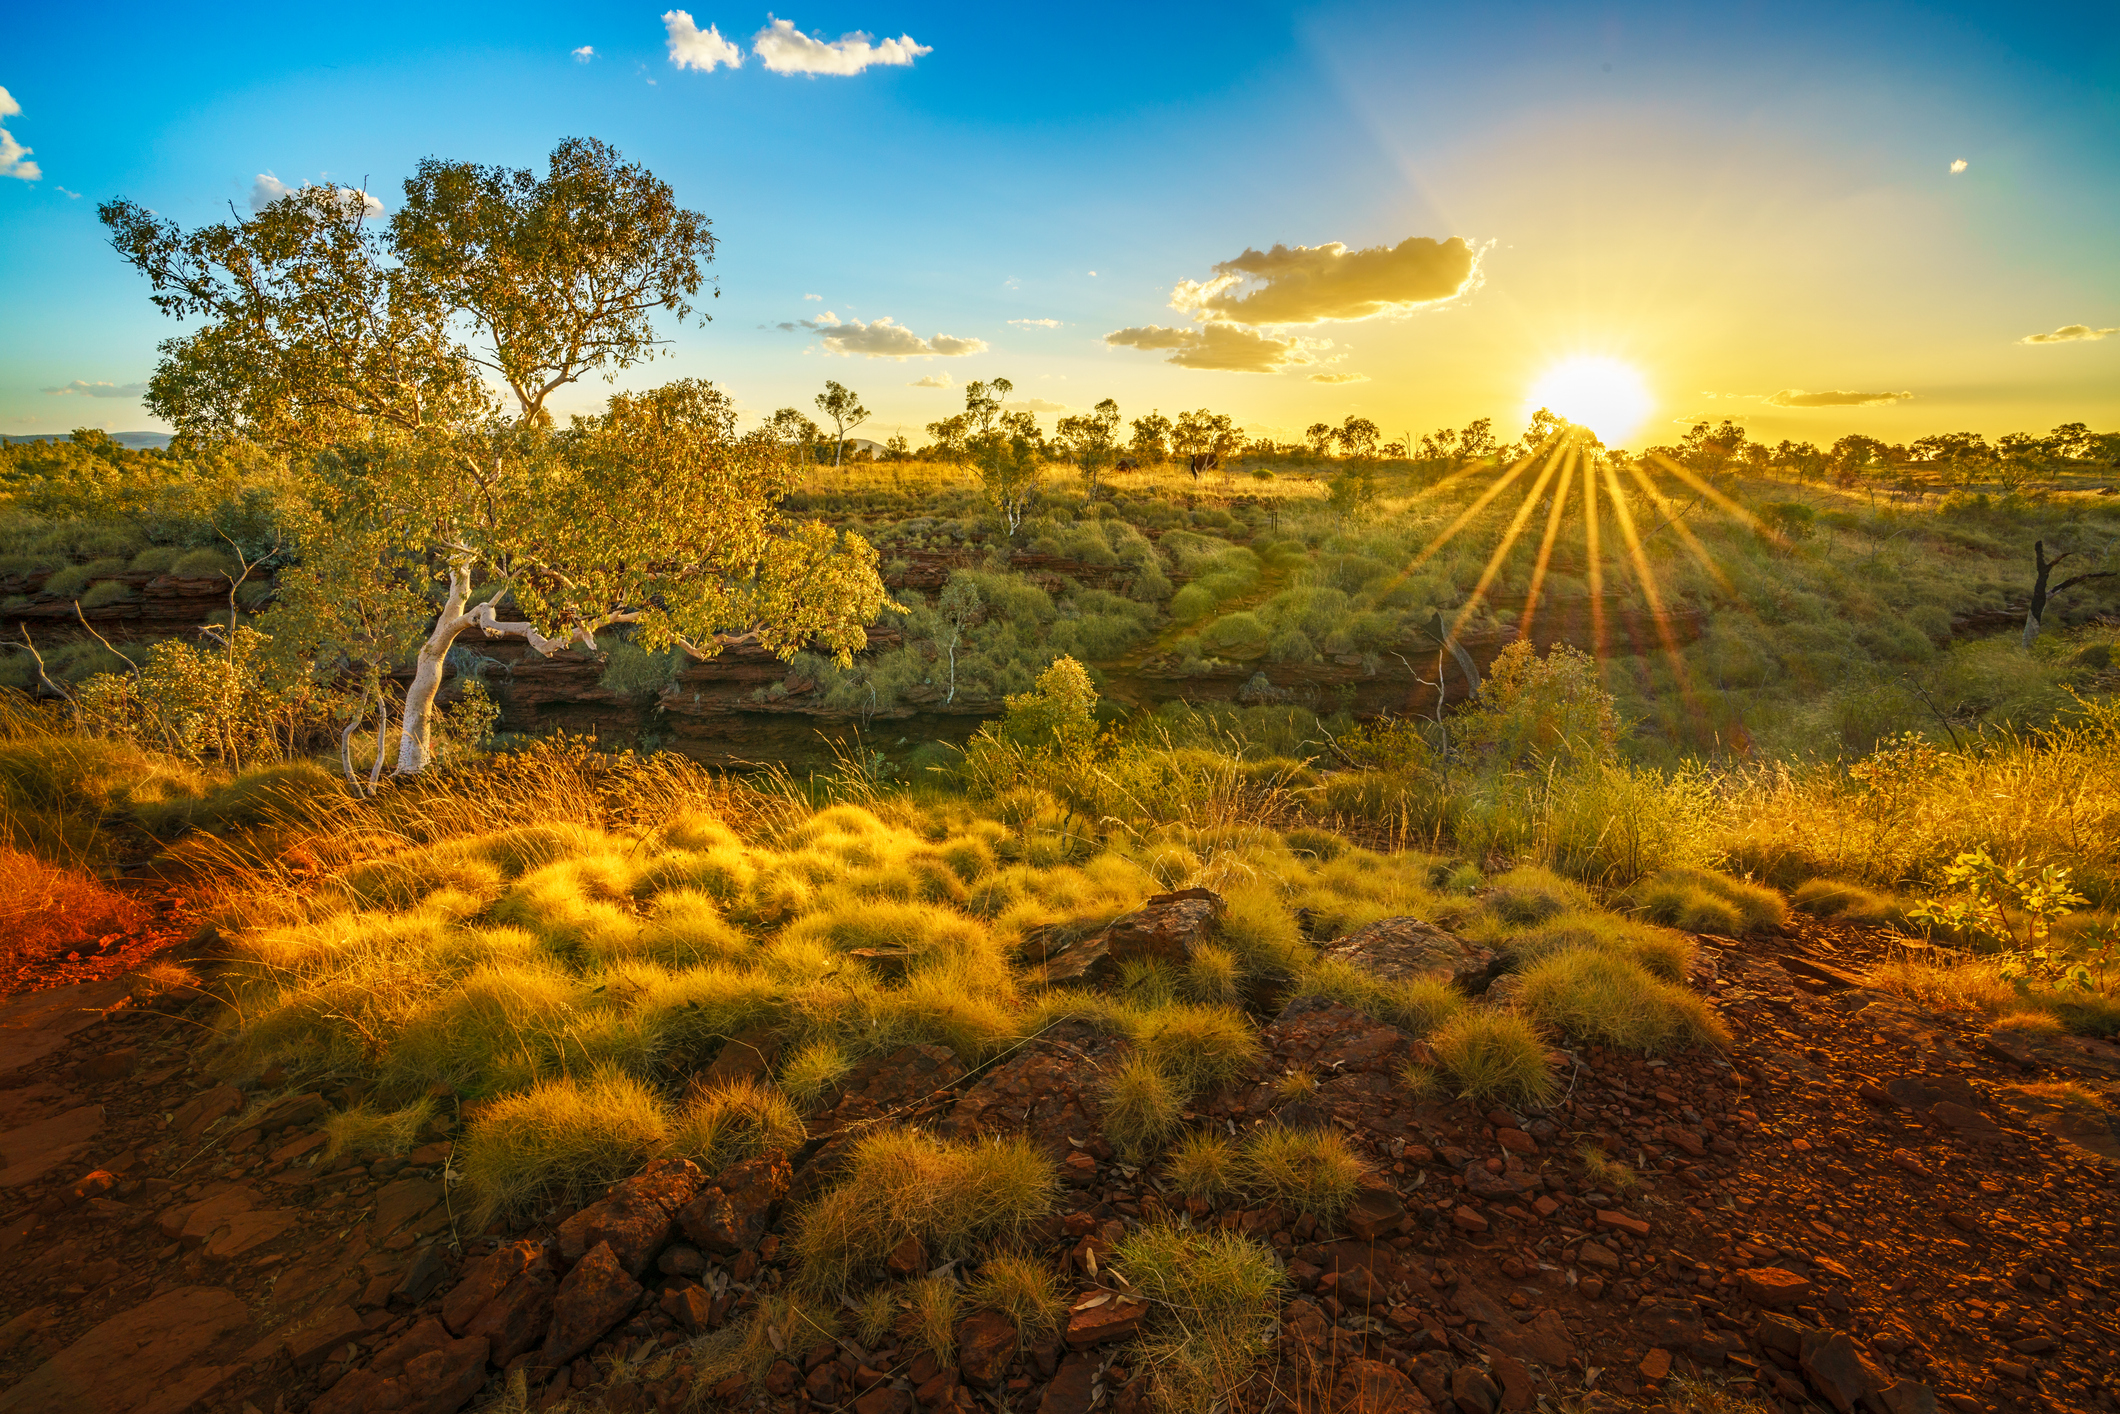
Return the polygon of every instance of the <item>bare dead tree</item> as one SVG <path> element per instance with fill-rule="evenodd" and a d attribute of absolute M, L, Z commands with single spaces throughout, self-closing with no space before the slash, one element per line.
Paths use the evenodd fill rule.
<path fill-rule="evenodd" d="M 2071 556 L 2069 551 L 2049 560 L 2044 553 L 2043 541 L 2035 541 L 2036 577 L 2021 645 L 2028 650 L 2041 632 L 2044 612 L 2051 599 L 2079 584 L 2092 580 L 2116 577 L 2117 571 L 2099 571 L 2076 575 L 2049 589 L 2051 571 Z"/>

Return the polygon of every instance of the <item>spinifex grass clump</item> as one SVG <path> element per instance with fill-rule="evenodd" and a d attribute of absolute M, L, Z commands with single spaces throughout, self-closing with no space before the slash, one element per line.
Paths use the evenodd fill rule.
<path fill-rule="evenodd" d="M 1697 868 L 1670 868 L 1638 883 L 1627 896 L 1652 919 L 1697 933 L 1742 934 L 1777 928 L 1787 921 L 1788 906 L 1777 891 L 1710 870 Z"/>
<path fill-rule="evenodd" d="M 917 1239 L 931 1262 L 972 1255 L 978 1244 L 1013 1237 L 1050 1210 L 1058 1186 L 1053 1164 L 1021 1137 L 948 1142 L 916 1131 L 880 1130 L 855 1145 L 843 1181 L 803 1210 L 796 1220 L 791 1247 L 806 1290 L 844 1292 L 881 1267 L 886 1257 L 906 1238 Z"/>
<path fill-rule="evenodd" d="M 1536 1104 L 1548 1099 L 1554 1089 L 1544 1043 L 1535 1025 L 1523 1015 L 1491 1008 L 1467 1008 L 1437 1030 L 1430 1039 L 1438 1059 L 1460 1094 L 1475 1101 L 1499 1100 L 1513 1104 Z"/>
<path fill-rule="evenodd" d="M 1630 959 L 1596 950 L 1578 949 L 1554 954 L 1524 970 L 1515 1003 L 1524 1017 L 1579 1039 L 1656 1053 L 1702 1044 L 1722 1045 L 1728 1041 L 1727 1029 L 1700 995 L 1656 977 Z"/>
<path fill-rule="evenodd" d="M 1287 1277 L 1271 1251 L 1246 1237 L 1226 1231 L 1196 1231 L 1165 1222 L 1150 1222 L 1128 1234 L 1114 1249 L 1110 1262 L 1150 1305 L 1136 1349 L 1153 1376 L 1158 1407 L 1181 1414 L 1198 1414 L 1224 1405 L 1250 1377 L 1254 1362 L 1266 1349 Z"/>
<path fill-rule="evenodd" d="M 1255 1129 L 1244 1145 L 1239 1168 L 1242 1183 L 1265 1201 L 1279 1203 L 1330 1225 L 1353 1199 L 1363 1171 L 1361 1162 L 1336 1131 L 1290 1128 L 1269 1124 Z"/>

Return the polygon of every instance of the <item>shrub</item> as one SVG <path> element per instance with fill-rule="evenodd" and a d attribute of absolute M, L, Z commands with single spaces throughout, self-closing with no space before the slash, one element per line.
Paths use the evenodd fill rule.
<path fill-rule="evenodd" d="M 1246 1187 L 1269 1202 L 1279 1202 L 1330 1225 L 1353 1198 L 1363 1171 L 1360 1161 L 1337 1132 L 1266 1125 L 1254 1130 L 1243 1151 L 1241 1172 Z"/>
<path fill-rule="evenodd" d="M 908 1237 L 918 1238 L 932 1261 L 968 1256 L 978 1241 L 1012 1237 L 1051 1209 L 1058 1184 L 1052 1164 L 1022 1137 L 949 1142 L 917 1131 L 881 1130 L 862 1139 L 853 1149 L 843 1181 L 808 1206 L 797 1219 L 792 1246 L 804 1285 L 810 1290 L 841 1291 L 880 1266 L 892 1250 Z"/>
<path fill-rule="evenodd" d="M 1212 1200 L 1231 1190 L 1234 1185 L 1237 1168 L 1237 1154 L 1233 1145 L 1226 1139 L 1210 1130 L 1194 1130 L 1179 1142 L 1166 1164 L 1167 1174 L 1186 1196 Z"/>
<path fill-rule="evenodd" d="M 1462 1094 L 1478 1103 L 1493 1099 L 1512 1104 L 1543 1103 L 1551 1094 L 1553 1086 L 1544 1044 L 1535 1025 L 1523 1016 L 1490 1008 L 1466 1008 L 1438 1028 L 1429 1040 L 1440 1062 Z"/>
<path fill-rule="evenodd" d="M 1635 885 L 1627 897 L 1654 920 L 1691 931 L 1733 935 L 1779 928 L 1787 921 L 1788 906 L 1777 891 L 1702 868 L 1669 868 Z"/>
<path fill-rule="evenodd" d="M 662 1105 L 646 1086 L 621 1072 L 602 1067 L 580 1083 L 566 1076 L 538 1083 L 526 1093 L 503 1097 L 487 1105 L 471 1124 L 458 1151 L 460 1167 L 477 1200 L 475 1227 L 499 1218 L 522 1223 L 547 1203 L 578 1204 L 616 1181 L 636 1173 L 668 1144 L 669 1126 Z"/>
<path fill-rule="evenodd" d="M 1656 1053 L 1702 1043 L 1721 1045 L 1727 1041 L 1727 1030 L 1700 997 L 1680 986 L 1659 980 L 1633 960 L 1594 950 L 1582 949 L 1556 953 L 1525 969 L 1515 1002 L 1523 1016 L 1581 1039 Z"/>
<path fill-rule="evenodd" d="M 1103 1123 L 1105 1134 L 1128 1161 L 1139 1162 L 1152 1155 L 1180 1127 L 1185 1098 L 1179 1086 L 1147 1055 L 1136 1053 L 1123 1060 L 1105 1082 Z"/>

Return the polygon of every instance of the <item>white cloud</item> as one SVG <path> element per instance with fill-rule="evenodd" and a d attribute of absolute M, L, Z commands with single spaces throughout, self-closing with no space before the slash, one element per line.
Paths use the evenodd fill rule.
<path fill-rule="evenodd" d="M 829 309 L 816 320 L 793 321 L 782 325 L 782 329 L 809 328 L 819 333 L 826 352 L 903 360 L 912 357 L 956 357 L 985 352 L 989 346 L 982 340 L 958 338 L 940 333 L 927 341 L 885 315 L 867 323 L 857 320 L 842 321 Z"/>
<path fill-rule="evenodd" d="M 1370 376 L 1365 374 L 1343 372 L 1341 373 L 1316 373 L 1309 375 L 1309 381 L 1324 384 L 1343 384 L 1370 381 Z"/>
<path fill-rule="evenodd" d="M 1087 271 L 1088 277 L 1095 277 L 1099 274 L 1095 270 Z"/>
<path fill-rule="evenodd" d="M 947 371 L 924 376 L 919 379 L 910 381 L 907 386 L 922 388 L 948 389 L 954 386 L 954 381 Z"/>
<path fill-rule="evenodd" d="M 2017 342 L 2029 345 L 2040 345 L 2070 342 L 2102 340 L 2120 330 L 2114 327 L 2096 328 L 2080 323 L 2061 327 L 2049 332 L 2029 335 Z"/>
<path fill-rule="evenodd" d="M 710 24 L 704 32 L 698 28 L 689 12 L 682 10 L 671 10 L 660 16 L 666 30 L 669 59 L 675 67 L 707 72 L 724 65 L 732 69 L 741 68 L 742 56 L 737 46 L 720 35 L 716 26 Z"/>
<path fill-rule="evenodd" d="M 1061 327 L 1061 321 L 1049 318 L 1039 319 L 1013 319 L 1006 321 L 1012 325 L 1024 327 L 1056 328 Z"/>
<path fill-rule="evenodd" d="M 249 200 L 252 213 L 262 212 L 275 201 L 299 189 L 291 187 L 269 172 L 256 174 Z M 386 213 L 381 202 L 375 195 L 360 189 L 340 187 L 334 189 L 339 199 L 350 213 L 357 213 L 372 219 L 382 217 Z"/>
<path fill-rule="evenodd" d="M 1006 402 L 1002 405 L 1004 411 L 1027 411 L 1037 414 L 1058 414 L 1070 411 L 1070 405 L 1040 398 Z"/>
<path fill-rule="evenodd" d="M 0 128 L 0 176 L 11 177 L 26 181 L 36 181 L 42 178 L 41 168 L 36 162 L 28 160 L 33 149 L 23 146 L 5 128 Z M 11 117 L 21 113 L 21 106 L 4 87 L 0 87 L 0 117 Z"/>
<path fill-rule="evenodd" d="M 1888 405 L 1911 399 L 1914 395 L 1909 391 L 1852 391 L 1844 390 L 1810 393 L 1794 389 L 1784 389 L 1763 398 L 1765 405 L 1783 408 L 1814 408 Z"/>
<path fill-rule="evenodd" d="M 43 393 L 58 395 L 77 395 L 95 398 L 125 398 L 138 397 L 146 391 L 146 383 L 132 383 L 118 385 L 105 381 L 93 383 L 77 379 L 67 385 L 42 389 Z"/>
<path fill-rule="evenodd" d="M 81 193 L 73 191 L 62 186 L 55 186 L 55 189 L 71 199 L 81 199 Z"/>
<path fill-rule="evenodd" d="M 587 63 L 597 57 L 593 46 L 583 45 L 571 51 L 571 56 L 577 63 Z"/>
<path fill-rule="evenodd" d="M 806 293 L 801 297 L 807 301 L 815 301 L 822 302 L 823 298 L 820 294 Z"/>
<path fill-rule="evenodd" d="M 1969 165 L 1967 161 L 1961 158 L 1953 160 L 1949 167 L 1949 172 L 1954 175 L 1961 174 L 1967 170 Z"/>
<path fill-rule="evenodd" d="M 873 44 L 868 34 L 856 30 L 831 43 L 798 31 L 790 20 L 774 19 L 754 36 L 752 50 L 771 72 L 786 74 L 853 76 L 872 66 L 910 66 L 916 57 L 932 53 L 932 47 L 918 44 L 907 35 Z"/>

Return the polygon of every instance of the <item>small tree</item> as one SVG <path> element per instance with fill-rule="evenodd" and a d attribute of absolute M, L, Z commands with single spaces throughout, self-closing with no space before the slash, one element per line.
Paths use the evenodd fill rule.
<path fill-rule="evenodd" d="M 983 608 L 976 586 L 969 576 L 960 572 L 952 575 L 937 601 L 936 611 L 950 632 L 945 647 L 948 666 L 948 687 L 944 705 L 953 703 L 956 689 L 956 653 L 964 633 Z"/>
<path fill-rule="evenodd" d="M 1311 424 L 1305 431 L 1304 436 L 1312 454 L 1321 458 L 1329 456 L 1337 435 L 1337 430 L 1329 424 L 1321 421 Z"/>
<path fill-rule="evenodd" d="M 1349 457 L 1366 460 L 1373 457 L 1381 434 L 1377 424 L 1369 419 L 1349 415 L 1344 421 L 1343 425 L 1332 434 Z"/>
<path fill-rule="evenodd" d="M 1150 414 L 1132 420 L 1129 449 L 1137 461 L 1144 465 L 1158 465 L 1168 460 L 1173 426 L 1171 420 L 1152 410 Z"/>
<path fill-rule="evenodd" d="M 821 413 L 833 423 L 835 432 L 835 469 L 841 465 L 846 434 L 867 419 L 869 412 L 860 402 L 858 396 L 837 382 L 828 380 L 824 392 L 816 397 L 815 402 Z"/>
<path fill-rule="evenodd" d="M 607 412 L 555 432 L 546 399 L 591 371 L 616 372 L 659 353 L 652 316 L 687 319 L 714 249 L 706 218 L 678 207 L 670 187 L 596 140 L 567 140 L 553 154 L 546 175 L 427 160 L 384 236 L 341 191 L 305 186 L 253 218 L 184 232 L 130 201 L 99 209 L 119 252 L 149 277 L 164 312 L 204 320 L 197 332 L 166 342 L 146 402 L 191 437 L 256 439 L 286 453 L 313 507 L 301 566 L 283 576 L 282 600 L 268 617 L 278 648 L 334 674 L 354 665 L 373 685 L 387 723 L 386 670 L 410 655 L 415 673 L 404 698 L 398 772 L 417 773 L 428 762 L 432 709 L 452 646 L 465 631 L 522 638 L 543 655 L 575 643 L 594 650 L 597 629 L 626 622 L 644 647 L 712 655 L 729 641 L 757 641 L 787 657 L 812 641 L 844 661 L 866 642 L 863 627 L 887 601 L 867 542 L 779 514 L 788 469 L 766 438 L 736 439 L 728 399 L 700 381 L 612 399 Z M 497 375 L 515 400 L 512 414 L 485 388 L 484 373 Z"/>
<path fill-rule="evenodd" d="M 765 420 L 764 429 L 774 442 L 786 448 L 790 460 L 799 465 L 808 463 L 811 451 L 822 434 L 819 426 L 796 408 L 784 406 Z"/>
<path fill-rule="evenodd" d="M 2035 541 L 2035 579 L 2021 644 L 2029 650 L 2042 630 L 2044 614 L 2051 599 L 2080 583 L 2113 577 L 2120 572 L 2099 571 L 2076 575 L 2050 588 L 2049 581 L 2052 570 L 2068 558 L 2072 552 L 2059 555 L 2050 560 L 2045 556 L 2043 541 Z"/>
<path fill-rule="evenodd" d="M 1091 499 L 1097 498 L 1099 472 L 1116 459 L 1120 414 L 1115 400 L 1107 398 L 1096 405 L 1091 414 L 1064 418 L 1056 424 L 1056 438 L 1081 470 Z"/>
<path fill-rule="evenodd" d="M 1089 746 L 1095 737 L 1095 707 L 1099 696 L 1085 668 L 1071 657 L 1062 655 L 1039 675 L 1031 692 L 1006 696 L 1006 714 L 997 732 L 1002 738 L 1035 751 L 1070 754 Z"/>
<path fill-rule="evenodd" d="M 1178 455 L 1191 459 L 1195 478 L 1203 470 L 1218 464 L 1222 457 L 1234 453 L 1242 440 L 1230 415 L 1216 414 L 1205 408 L 1179 415 L 1173 431 L 1172 443 Z"/>

